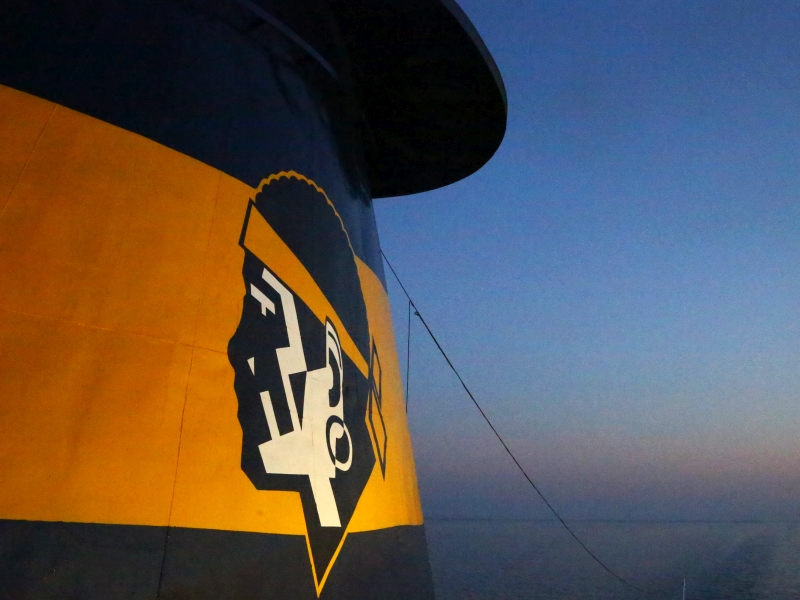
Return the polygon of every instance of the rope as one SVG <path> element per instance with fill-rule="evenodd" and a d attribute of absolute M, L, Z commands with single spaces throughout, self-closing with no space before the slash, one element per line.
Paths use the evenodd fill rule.
<path fill-rule="evenodd" d="M 381 249 L 381 255 L 398 283 L 409 302 L 409 308 L 414 307 L 414 314 L 418 317 L 447 363 L 458 379 L 467 394 L 507 453 L 524 477 L 549 509 L 572 537 L 590 557 L 608 573 L 623 584 L 639 592 L 646 594 L 655 594 L 655 590 L 648 590 L 637 587 L 615 572 L 596 556 L 573 531 L 546 498 L 539 489 L 514 455 L 471 392 L 417 308 L 393 267 Z"/>

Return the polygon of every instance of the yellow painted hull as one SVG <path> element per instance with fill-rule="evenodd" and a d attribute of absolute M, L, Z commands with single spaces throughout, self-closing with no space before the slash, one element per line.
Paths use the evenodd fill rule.
<path fill-rule="evenodd" d="M 0 357 L 0 461 L 4 486 L 0 490 L 0 520 L 165 527 L 297 536 L 310 554 L 297 573 L 307 570 L 319 595 L 349 537 L 364 532 L 423 524 L 387 295 L 379 276 L 354 255 L 371 336 L 380 353 L 382 369 L 382 412 L 387 440 L 384 469 L 377 459 L 340 544 L 327 566 L 317 572 L 299 492 L 256 489 L 241 468 L 242 434 L 227 347 L 240 319 L 243 299 L 241 230 L 248 207 L 259 190 L 185 155 L 143 137 L 59 105 L 7 87 L 0 87 L 0 135 L 4 140 L 0 162 Z M 314 282 L 295 255 L 262 217 L 258 227 L 250 225 L 248 245 L 289 287 L 309 299 Z M 368 361 L 351 341 L 342 345 L 365 372 Z M 271 179 L 292 179 L 302 186 L 316 185 L 299 173 L 276 173 Z M 319 315 L 334 313 L 318 291 Z"/>

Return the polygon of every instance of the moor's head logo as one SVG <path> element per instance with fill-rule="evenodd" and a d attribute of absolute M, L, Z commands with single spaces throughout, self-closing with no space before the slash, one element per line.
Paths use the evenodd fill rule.
<path fill-rule="evenodd" d="M 245 251 L 243 274 L 245 292 L 240 323 L 228 346 L 229 359 L 234 370 L 239 419 L 243 434 L 241 467 L 257 489 L 299 491 L 306 521 L 315 582 L 319 590 L 375 463 L 373 420 L 381 417 L 377 351 L 371 343 L 365 305 L 353 252 L 339 216 L 320 188 L 295 173 L 282 173 L 266 180 L 249 206 L 240 242 Z M 381 466 L 385 463 L 386 433 L 376 446 Z"/>

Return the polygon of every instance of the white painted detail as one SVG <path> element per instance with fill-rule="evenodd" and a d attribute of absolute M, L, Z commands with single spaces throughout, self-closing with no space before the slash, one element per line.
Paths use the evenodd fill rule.
<path fill-rule="evenodd" d="M 280 294 L 289 342 L 289 346 L 276 350 L 285 393 L 287 398 L 293 429 L 295 432 L 301 428 L 291 385 L 289 375 L 307 371 L 293 294 L 276 279 L 268 270 L 264 269 L 261 277 Z"/>
<path fill-rule="evenodd" d="M 266 316 L 266 311 L 268 310 L 275 315 L 275 306 L 273 302 L 262 292 L 255 285 L 251 284 L 251 295 L 259 301 L 261 305 L 261 309 L 262 315 Z"/>
<path fill-rule="evenodd" d="M 307 369 L 293 295 L 265 268 L 262 277 L 280 296 L 290 345 L 276 350 L 284 389 L 294 430 L 281 436 L 278 430 L 271 398 L 268 391 L 260 393 L 272 439 L 258 446 L 267 473 L 280 474 L 308 475 L 321 526 L 326 527 L 342 527 L 331 483 L 338 470 L 347 471 L 352 463 L 352 441 L 344 419 L 343 386 L 343 365 L 341 345 L 336 331 L 329 320 L 326 324 L 326 366 L 312 371 Z M 300 423 L 289 375 L 306 371 L 302 424 Z M 348 439 L 348 458 L 344 463 L 335 457 L 336 442 L 344 436 Z M 331 406 L 330 391 L 334 390 L 335 404 Z"/>
<path fill-rule="evenodd" d="M 343 463 L 334 457 L 334 463 L 337 468 L 343 471 L 348 471 L 352 463 L 352 441 L 347 427 L 341 423 L 335 422 L 330 426 L 328 444 L 329 448 L 335 449 L 337 441 L 342 438 L 343 435 L 346 435 L 348 442 L 348 448 L 350 449 L 347 461 Z"/>
<path fill-rule="evenodd" d="M 280 435 L 271 398 L 269 391 L 262 391 L 260 394 L 262 404 L 268 425 L 271 438 L 275 438 Z"/>
<path fill-rule="evenodd" d="M 255 374 L 254 365 L 254 357 L 252 357 L 248 359 L 247 362 L 253 375 Z"/>

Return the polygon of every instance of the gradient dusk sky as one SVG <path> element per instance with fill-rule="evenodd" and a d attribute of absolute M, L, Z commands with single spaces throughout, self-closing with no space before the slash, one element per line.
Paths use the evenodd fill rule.
<path fill-rule="evenodd" d="M 459 0 L 497 61 L 508 91 L 509 119 L 505 140 L 494 158 L 478 173 L 445 189 L 409 197 L 375 201 L 382 245 L 427 320 L 484 408 L 544 493 L 567 518 L 800 519 L 800 5 L 797 1 L 603 1 Z M 545 509 L 501 448 L 416 320 L 413 324 L 409 418 L 426 517 L 545 517 Z M 407 305 L 387 271 L 404 376 Z"/>

